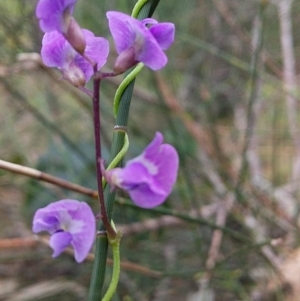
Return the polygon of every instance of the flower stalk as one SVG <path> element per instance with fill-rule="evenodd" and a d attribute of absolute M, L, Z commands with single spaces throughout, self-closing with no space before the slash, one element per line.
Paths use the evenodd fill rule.
<path fill-rule="evenodd" d="M 100 134 L 101 130 L 100 111 L 100 79 L 94 79 L 93 107 L 94 134 L 95 144 L 95 151 L 96 173 L 97 177 L 98 197 L 100 205 L 100 209 L 101 219 L 103 223 L 105 229 L 111 238 L 116 238 L 116 232 L 112 226 L 109 219 L 107 215 L 104 198 L 102 179 L 101 162 L 102 158 L 101 151 L 101 139 Z"/>

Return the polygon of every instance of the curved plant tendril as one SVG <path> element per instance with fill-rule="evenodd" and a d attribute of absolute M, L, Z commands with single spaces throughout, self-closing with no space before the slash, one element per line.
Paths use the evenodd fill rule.
<path fill-rule="evenodd" d="M 124 140 L 124 144 L 122 148 L 117 155 L 108 166 L 107 169 L 108 170 L 109 170 L 117 166 L 117 165 L 121 160 L 124 156 L 128 150 L 129 146 L 129 139 L 127 133 L 125 133 Z"/>
<path fill-rule="evenodd" d="M 116 118 L 118 111 L 120 101 L 122 94 L 127 86 L 133 81 L 142 69 L 143 69 L 144 65 L 143 63 L 139 63 L 124 79 L 121 83 L 119 87 L 117 89 L 114 99 L 113 107 L 114 109 L 114 117 Z"/>
<path fill-rule="evenodd" d="M 113 268 L 111 281 L 107 290 L 103 298 L 102 297 L 102 301 L 109 301 L 112 299 L 113 295 L 116 290 L 118 284 L 120 272 L 120 248 L 121 232 L 118 232 L 113 221 L 111 221 L 112 226 L 117 233 L 117 235 L 113 238 L 112 239 L 108 233 L 108 240 L 110 245 L 112 249 L 113 263 Z"/>
<path fill-rule="evenodd" d="M 131 15 L 132 17 L 137 18 L 137 17 L 139 13 L 142 8 L 149 0 L 141 0 L 137 2 L 134 7 Z"/>
<path fill-rule="evenodd" d="M 111 162 L 106 169 L 107 170 L 109 170 L 117 166 L 119 162 L 120 162 L 127 152 L 129 147 L 129 139 L 127 134 L 125 131 L 124 142 L 124 143 L 120 151 L 119 152 Z M 106 184 L 106 180 L 103 176 L 102 179 L 103 190 L 105 188 Z"/>
<path fill-rule="evenodd" d="M 112 249 L 113 264 L 113 268 L 111 281 L 107 290 L 102 300 L 103 301 L 110 301 L 112 298 L 116 290 L 119 281 L 120 269 L 120 247 L 121 233 L 117 231 L 117 235 L 114 239 L 110 239 L 108 236 L 109 243 Z"/>

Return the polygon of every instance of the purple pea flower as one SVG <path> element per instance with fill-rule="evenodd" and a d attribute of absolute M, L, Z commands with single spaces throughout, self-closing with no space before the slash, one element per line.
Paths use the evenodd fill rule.
<path fill-rule="evenodd" d="M 58 67 L 62 72 L 64 78 L 68 80 L 76 86 L 84 86 L 86 82 L 90 79 L 94 72 L 92 64 L 85 57 L 97 64 L 97 71 L 106 63 L 109 50 L 109 44 L 107 40 L 101 37 L 95 37 L 93 33 L 85 29 L 81 29 L 86 42 L 86 47 L 83 56 L 78 53 L 65 38 L 64 36 L 57 31 L 53 31 L 45 34 L 43 38 L 41 54 L 44 64 L 49 67 Z"/>
<path fill-rule="evenodd" d="M 50 32 L 56 30 L 62 33 L 67 33 L 69 24 L 74 8 L 74 6 L 77 0 L 40 0 L 37 5 L 36 10 L 36 15 L 39 20 L 39 24 L 42 31 L 46 32 Z"/>
<path fill-rule="evenodd" d="M 127 191 L 135 204 L 143 208 L 151 208 L 162 204 L 170 193 L 176 181 L 178 169 L 179 160 L 177 152 L 174 147 L 168 144 L 163 144 L 163 135 L 158 131 L 152 141 L 139 156 L 127 162 L 124 168 L 117 168 L 106 171 L 105 176 L 108 182 L 114 187 L 118 187 Z"/>
<path fill-rule="evenodd" d="M 51 234 L 51 237 L 49 243 L 54 252 L 52 257 L 56 257 L 60 255 L 67 246 L 71 245 L 74 249 L 75 260 L 80 263 L 86 258 L 94 242 L 96 231 L 96 224 L 95 217 L 90 207 L 84 202 L 80 202 L 76 200 L 67 200 L 62 200 L 52 203 L 45 207 L 37 210 L 34 216 L 32 230 L 35 234 L 42 231 L 46 231 Z"/>
<path fill-rule="evenodd" d="M 139 62 L 141 62 L 153 70 L 157 70 L 163 68 L 166 64 L 168 59 L 163 50 L 168 49 L 174 41 L 175 27 L 173 23 L 158 23 L 155 19 L 149 18 L 142 20 L 138 20 L 120 12 L 110 11 L 106 13 L 109 23 L 109 27 L 114 40 L 115 41 L 116 49 L 119 55 L 115 63 L 115 72 L 122 72 Z"/>

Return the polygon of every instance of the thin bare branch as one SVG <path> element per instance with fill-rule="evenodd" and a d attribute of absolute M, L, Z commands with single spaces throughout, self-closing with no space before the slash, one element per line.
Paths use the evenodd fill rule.
<path fill-rule="evenodd" d="M 35 169 L 16 164 L 12 163 L 2 160 L 0 160 L 0 169 L 8 170 L 9 171 L 27 176 L 39 180 L 56 185 L 60 187 L 74 191 L 91 197 L 95 199 L 99 198 L 98 197 L 98 193 L 95 191 L 79 185 L 73 183 L 59 178 L 43 172 L 39 171 Z"/>

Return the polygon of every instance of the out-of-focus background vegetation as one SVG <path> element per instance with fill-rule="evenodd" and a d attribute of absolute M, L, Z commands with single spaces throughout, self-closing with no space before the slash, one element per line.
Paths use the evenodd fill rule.
<path fill-rule="evenodd" d="M 123 231 L 122 248 L 122 261 L 127 265 L 122 268 L 120 283 L 114 300 L 157 301 L 161 300 L 214 301 L 250 300 L 297 301 L 300 297 L 299 181 L 300 173 L 299 90 L 300 46 L 300 2 L 289 0 L 197 0 L 175 1 L 161 1 L 154 16 L 157 20 L 173 22 L 176 26 L 176 43 L 168 50 L 169 64 L 162 71 L 154 73 L 145 69 L 138 77 L 133 97 L 129 125 L 130 148 L 127 159 L 137 155 L 152 138 L 156 131 L 163 132 L 166 141 L 176 147 L 180 155 L 180 170 L 176 186 L 165 204 L 155 210 L 141 210 L 122 201 L 128 196 L 120 194 L 114 212 L 114 220 Z M 40 62 L 39 56 L 42 34 L 38 27 L 34 12 L 36 0 L 0 0 L 0 159 L 40 170 L 92 189 L 96 189 L 93 156 L 93 136 L 90 99 L 61 79 L 58 71 L 45 68 Z M 52 260 L 50 248 L 41 242 L 32 241 L 31 219 L 35 209 L 62 198 L 75 198 L 87 201 L 97 213 L 97 202 L 88 197 L 0 169 L 0 300 L 12 301 L 39 300 L 85 300 L 92 264 L 89 260 L 78 266 L 68 253 Z M 117 10 L 130 13 L 135 1 L 78 0 L 75 16 L 81 25 L 111 40 L 111 56 L 106 68 L 111 69 L 116 54 L 108 30 L 105 14 L 106 10 Z M 112 111 L 113 96 L 121 77 L 102 82 L 101 106 L 104 158 L 108 157 L 114 121 Z"/>

